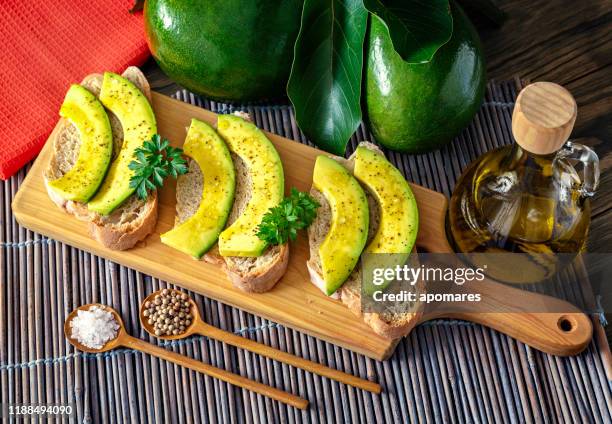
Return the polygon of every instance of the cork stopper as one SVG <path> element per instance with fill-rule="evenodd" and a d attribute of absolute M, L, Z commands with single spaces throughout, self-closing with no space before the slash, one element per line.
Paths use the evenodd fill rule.
<path fill-rule="evenodd" d="M 558 84 L 547 82 L 538 82 L 529 85 L 520 92 L 516 100 L 512 120 L 512 129 L 515 140 L 523 148 L 532 153 L 542 155 L 553 153 L 560 149 L 570 136 L 577 114 L 577 105 L 571 93 Z"/>

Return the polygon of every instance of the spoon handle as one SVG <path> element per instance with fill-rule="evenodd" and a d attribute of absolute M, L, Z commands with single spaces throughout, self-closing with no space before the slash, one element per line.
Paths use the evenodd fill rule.
<path fill-rule="evenodd" d="M 337 381 L 355 387 L 377 394 L 381 392 L 381 388 L 379 384 L 325 366 L 257 342 L 217 328 L 199 320 L 196 324 L 194 332 L 226 343 L 230 345 L 256 353 L 274 360 L 276 360 Z"/>
<path fill-rule="evenodd" d="M 308 400 L 272 387 L 249 379 L 222 369 L 213 366 L 152 344 L 131 336 L 127 335 L 120 340 L 123 346 L 140 351 L 171 362 L 240 387 L 244 388 L 300 409 L 306 409 L 308 405 Z"/>

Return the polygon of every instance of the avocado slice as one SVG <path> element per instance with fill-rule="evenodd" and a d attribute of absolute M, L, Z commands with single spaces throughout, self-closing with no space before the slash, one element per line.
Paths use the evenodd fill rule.
<path fill-rule="evenodd" d="M 375 198 L 380 209 L 379 225 L 377 230 L 364 252 L 375 254 L 379 253 L 390 254 L 371 257 L 368 259 L 376 262 L 376 267 L 385 268 L 393 268 L 397 265 L 404 265 L 409 257 L 415 243 L 418 230 L 418 210 L 415 198 L 408 183 L 399 170 L 382 155 L 373 150 L 360 145 L 355 152 L 353 174 L 359 181 Z M 363 289 L 366 294 L 372 295 L 374 291 L 383 289 L 389 285 L 391 280 L 375 287 L 368 279 L 363 279 Z"/>
<path fill-rule="evenodd" d="M 219 115 L 217 126 L 218 132 L 226 142 L 231 152 L 238 156 L 248 171 L 250 197 L 241 214 L 236 221 L 221 233 L 219 239 L 219 251 L 222 256 L 256 257 L 261 255 L 267 246 L 266 242 L 257 237 L 257 229 L 263 218 L 270 208 L 277 206 L 282 201 L 284 194 L 284 177 L 282 163 L 275 148 L 262 131 L 253 124 L 235 115 Z"/>
<path fill-rule="evenodd" d="M 93 94 L 83 87 L 74 83 L 69 89 L 60 110 L 60 116 L 69 120 L 78 130 L 81 142 L 77 159 L 72 168 L 61 177 L 47 184 L 64 199 L 80 202 L 86 202 L 92 197 L 102 182 L 111 159 L 113 145 L 111 124 L 104 107 Z"/>
<path fill-rule="evenodd" d="M 384 253 L 395 254 L 410 253 L 414 246 L 418 230 L 418 210 L 415 198 L 408 183 L 399 170 L 382 155 L 361 145 L 356 150 L 353 174 L 375 197 L 380 208 L 380 223 L 376 233 L 364 251 L 371 253 Z"/>
<path fill-rule="evenodd" d="M 350 275 L 358 261 L 367 241 L 369 220 L 369 211 L 366 196 L 358 181 L 338 162 L 328 157 L 322 155 L 317 157 L 313 174 L 313 187 L 322 193 L 330 205 L 332 217 L 329 231 L 319 248 L 319 257 L 321 265 L 322 277 L 325 284 L 324 290 L 327 295 L 333 294 L 345 281 Z"/>
<path fill-rule="evenodd" d="M 235 188 L 235 171 L 230 153 L 226 145 L 213 128 L 207 124 L 196 119 L 192 119 L 183 148 L 185 154 L 197 163 L 203 173 L 203 184 L 200 204 L 196 212 L 188 219 L 173 229 L 161 235 L 161 242 L 199 259 L 217 240 L 226 223 L 233 203 Z"/>
<path fill-rule="evenodd" d="M 122 125 L 124 141 L 116 159 L 111 163 L 108 173 L 96 195 L 88 204 L 89 210 L 107 216 L 136 190 L 130 186 L 130 179 L 134 172 L 127 167 L 133 159 L 135 150 L 143 145 L 144 141 L 149 140 L 157 131 L 155 115 L 146 97 L 133 83 L 119 75 L 109 72 L 105 72 L 100 93 L 100 100 L 105 107 L 117 116 Z"/>

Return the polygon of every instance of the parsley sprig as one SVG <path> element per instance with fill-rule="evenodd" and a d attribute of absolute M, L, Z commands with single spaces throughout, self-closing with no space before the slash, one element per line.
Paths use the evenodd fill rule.
<path fill-rule="evenodd" d="M 289 196 L 283 199 L 280 204 L 272 208 L 265 214 L 258 228 L 257 236 L 272 245 L 284 244 L 289 240 L 295 240 L 297 236 L 297 231 L 308 227 L 312 222 L 316 216 L 316 209 L 321 205 L 308 194 L 301 192 L 294 188 L 292 188 Z"/>
<path fill-rule="evenodd" d="M 160 135 L 156 134 L 151 139 L 144 142 L 142 147 L 135 149 L 134 158 L 128 165 L 129 169 L 134 171 L 134 175 L 130 179 L 130 187 L 135 188 L 137 194 L 140 199 L 146 199 L 149 191 L 161 186 L 162 188 L 164 179 L 170 175 L 175 178 L 179 175 L 187 173 L 186 162 L 182 156 L 182 149 L 170 146 L 168 140 L 162 139 Z"/>

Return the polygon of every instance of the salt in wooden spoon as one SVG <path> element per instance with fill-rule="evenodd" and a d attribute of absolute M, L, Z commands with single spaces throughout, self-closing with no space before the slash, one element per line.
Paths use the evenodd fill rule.
<path fill-rule="evenodd" d="M 140 351 L 204 374 L 263 395 L 295 407 L 299 409 L 306 409 L 308 405 L 308 400 L 241 376 L 215 367 L 144 341 L 129 335 L 119 314 L 111 307 L 100 304 L 87 304 L 79 307 L 71 312 L 64 323 L 64 330 L 67 340 L 76 348 L 87 353 L 96 353 L 105 352 L 120 347 L 124 347 Z M 70 323 L 79 310 L 88 310 L 94 305 L 112 313 L 119 326 L 116 338 L 109 341 L 100 349 L 93 349 L 83 345 L 73 338 Z"/>

